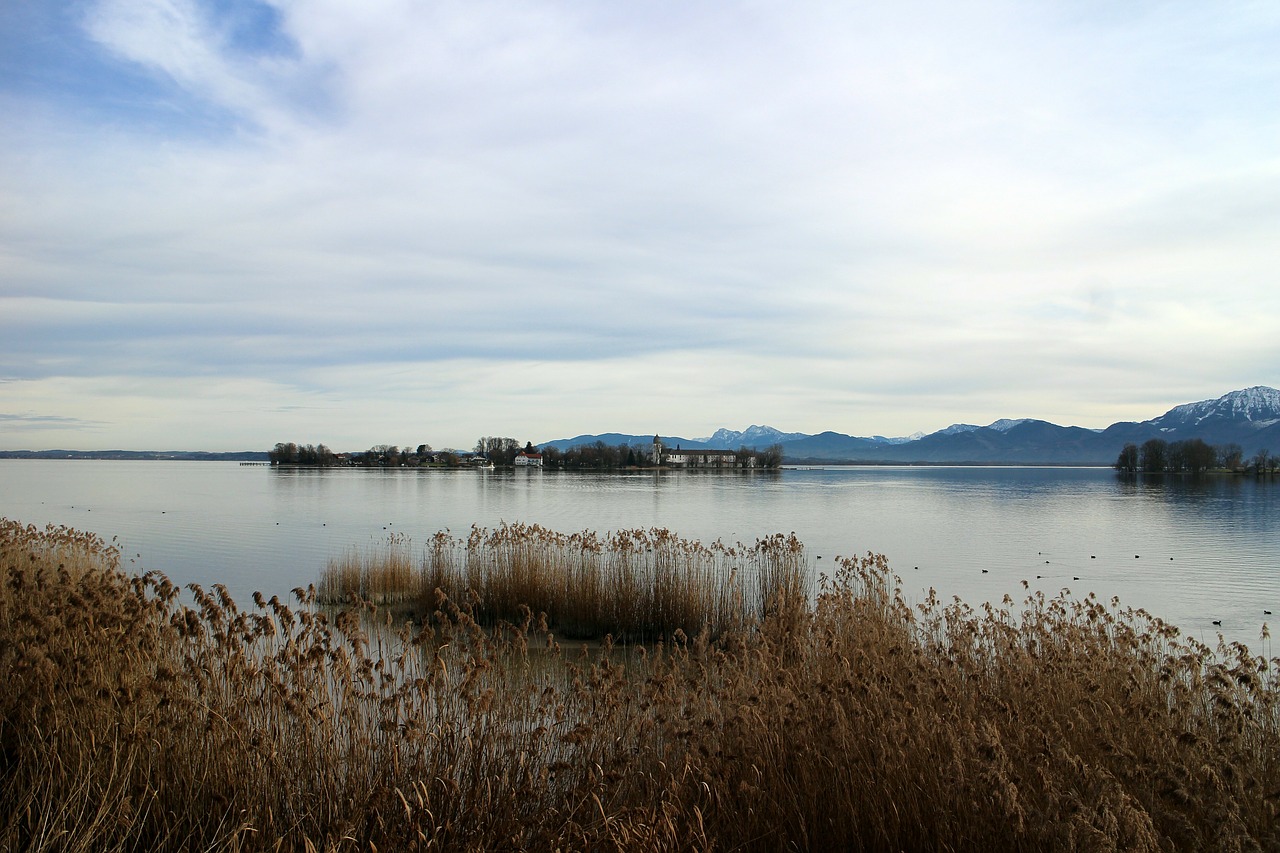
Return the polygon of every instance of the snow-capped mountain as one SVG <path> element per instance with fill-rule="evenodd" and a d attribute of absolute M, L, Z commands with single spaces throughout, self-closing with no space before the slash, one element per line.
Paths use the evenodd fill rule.
<path fill-rule="evenodd" d="M 931 435 L 954 435 L 972 432 L 982 428 L 978 425 L 970 424 L 956 423 L 930 434 Z"/>
<path fill-rule="evenodd" d="M 808 436 L 803 433 L 785 433 L 770 426 L 764 425 L 751 425 L 744 431 L 735 431 L 724 428 L 717 430 L 712 436 L 699 440 L 709 445 L 726 448 L 735 448 L 741 446 L 765 446 L 775 443 L 783 443 Z"/>
<path fill-rule="evenodd" d="M 892 437 L 887 437 L 879 435 L 871 436 L 869 440 L 879 443 L 893 445 L 905 444 L 919 439 L 928 434 L 923 431 L 918 431 L 908 436 Z"/>
<path fill-rule="evenodd" d="M 1225 394 L 1220 398 L 1176 406 L 1157 418 L 1140 422 L 1118 422 L 1103 430 L 1059 426 L 1045 421 L 1025 418 L 996 420 L 985 427 L 957 423 L 936 432 L 896 438 L 854 436 L 832 431 L 815 434 L 785 433 L 772 427 L 755 425 L 741 431 L 721 429 L 706 439 L 661 438 L 670 447 L 733 449 L 743 446 L 759 449 L 781 443 L 786 462 L 996 463 L 1110 465 L 1126 443 L 1140 444 L 1153 437 L 1173 441 L 1198 438 L 1217 446 L 1238 443 L 1247 456 L 1264 449 L 1280 453 L 1280 390 L 1259 385 Z M 653 436 L 610 433 L 598 436 L 581 436 L 544 443 L 562 448 L 601 441 L 613 446 L 620 443 L 648 447 Z"/>
<path fill-rule="evenodd" d="M 1028 418 L 1014 419 L 1003 418 L 993 422 L 985 427 L 978 426 L 978 425 L 957 423 L 931 434 L 935 435 L 953 435 L 972 432 L 981 429 L 991 429 L 1001 432 L 1006 432 L 1014 427 L 1032 420 Z M 917 434 L 917 437 L 923 437 L 924 434 Z"/>
<path fill-rule="evenodd" d="M 1026 418 L 1012 419 L 1004 418 L 993 422 L 986 427 L 989 429 L 993 429 L 1001 432 L 1005 432 L 1021 424 L 1029 422 L 1034 419 Z"/>
<path fill-rule="evenodd" d="M 1263 386 L 1256 386 L 1227 394 L 1219 398 L 1176 406 L 1160 417 L 1146 422 L 1162 430 L 1183 429 L 1234 422 L 1247 422 L 1258 428 L 1264 428 L 1280 421 L 1280 390 Z"/>
<path fill-rule="evenodd" d="M 730 448 L 740 446 L 746 446 L 759 448 L 775 443 L 783 444 L 802 439 L 810 438 L 811 434 L 801 433 L 784 433 L 772 427 L 753 425 L 742 431 L 735 431 L 723 428 L 708 437 L 699 438 L 693 440 L 710 446 Z M 862 440 L 889 445 L 899 445 L 914 441 L 926 435 L 922 430 L 909 436 L 889 437 L 878 435 L 868 437 Z"/>

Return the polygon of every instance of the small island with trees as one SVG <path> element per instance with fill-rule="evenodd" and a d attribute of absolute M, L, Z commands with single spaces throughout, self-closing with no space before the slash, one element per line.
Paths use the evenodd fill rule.
<path fill-rule="evenodd" d="M 510 437 L 481 436 L 470 451 L 452 449 L 436 450 L 424 443 L 416 446 L 376 445 L 363 452 L 336 452 L 323 444 L 278 443 L 267 453 L 270 464 L 281 466 L 322 467 L 407 468 L 537 467 L 542 469 L 608 471 L 646 469 L 751 470 L 778 469 L 782 462 L 782 446 L 776 444 L 762 450 L 744 447 L 733 450 L 685 450 L 665 447 L 655 435 L 652 445 L 628 444 L 609 445 L 601 440 L 565 449 L 550 445 L 540 449 L 528 441 L 523 444 Z"/>
<path fill-rule="evenodd" d="M 1153 437 L 1139 446 L 1130 442 L 1124 445 L 1113 467 L 1122 474 L 1153 473 L 1177 473 L 1200 474 L 1215 470 L 1230 473 L 1251 473 L 1258 477 L 1267 474 L 1274 476 L 1280 464 L 1280 459 L 1267 449 L 1261 449 L 1252 457 L 1245 459 L 1243 449 L 1236 442 L 1214 447 L 1200 438 L 1170 442 Z"/>

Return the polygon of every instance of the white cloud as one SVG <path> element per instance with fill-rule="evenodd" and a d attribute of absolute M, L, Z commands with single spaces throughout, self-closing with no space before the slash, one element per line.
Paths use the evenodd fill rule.
<path fill-rule="evenodd" d="M 234 447 L 233 436 L 304 440 L 305 424 L 251 407 L 231 426 L 196 388 L 218 386 L 217 403 L 276 396 L 298 413 L 321 399 L 325 427 L 354 441 L 394 441 L 399 423 L 430 424 L 456 441 L 509 417 L 533 440 L 663 418 L 662 431 L 704 435 L 719 427 L 766 421 L 790 429 L 892 434 L 1018 415 L 1102 425 L 1136 394 L 1162 394 L 1171 405 L 1258 383 L 1279 384 L 1277 350 L 1256 318 L 1276 315 L 1277 208 L 1275 13 L 1255 6 L 1053 7 L 911 3 L 869 8 L 803 4 L 597 6 L 561 3 L 282 2 L 269 8 L 182 0 L 101 1 L 83 19 L 122 88 L 140 72 L 164 83 L 168 122 L 136 122 L 137 102 L 112 122 L 29 92 L 0 92 L 16 121 L 0 129 L 1 376 L 23 377 L 29 406 L 8 404 L 14 385 L 0 387 L 0 409 L 89 418 L 80 400 L 114 412 L 139 442 L 131 417 L 179 429 L 150 406 L 191 411 L 181 435 Z M 128 390 L 128 377 L 165 387 L 163 398 Z M 212 109 L 225 120 L 183 123 Z"/>

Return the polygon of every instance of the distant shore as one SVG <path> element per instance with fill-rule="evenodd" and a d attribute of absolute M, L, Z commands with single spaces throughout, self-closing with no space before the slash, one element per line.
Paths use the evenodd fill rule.
<path fill-rule="evenodd" d="M 95 451 L 71 450 L 0 450 L 0 459 L 108 461 L 206 461 L 270 463 L 268 453 L 260 451 L 135 451 L 117 450 Z M 1107 465 L 1072 462 L 976 461 L 894 461 L 832 460 L 811 459 L 789 460 L 784 459 L 780 469 L 896 467 L 944 468 L 949 467 L 990 468 L 1111 468 Z M 599 472 L 603 470 L 632 472 L 643 470 L 653 471 L 688 470 L 666 466 L 656 467 L 628 467 L 612 469 L 554 469 L 575 472 Z M 1253 475 L 1250 471 L 1221 469 L 1203 472 L 1218 475 Z M 277 467 L 359 467 L 355 466 L 314 466 L 291 463 L 285 463 Z M 426 465 L 420 469 L 442 469 L 450 466 Z"/>
<path fill-rule="evenodd" d="M 100 450 L 89 451 L 56 449 L 39 451 L 19 450 L 0 450 L 0 459 L 53 459 L 98 460 L 197 461 L 268 461 L 268 453 L 264 451 L 235 451 L 225 452 L 203 451 L 156 451 Z"/>

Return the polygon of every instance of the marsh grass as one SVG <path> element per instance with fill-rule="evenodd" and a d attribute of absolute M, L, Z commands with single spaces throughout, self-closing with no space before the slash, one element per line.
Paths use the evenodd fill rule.
<path fill-rule="evenodd" d="M 473 603 L 437 593 L 431 618 L 388 639 L 378 607 L 326 612 L 307 589 L 242 610 L 218 587 L 181 594 L 161 574 L 125 575 L 114 549 L 83 533 L 0 521 L 0 673 L 0 850 L 121 850 L 1273 850 L 1280 847 L 1280 711 L 1276 664 L 1235 645 L 1209 650 L 1147 614 L 1094 600 L 1030 595 L 1018 606 L 973 608 L 931 599 L 909 607 L 882 558 L 844 559 L 814 597 L 777 596 L 761 618 L 712 640 L 708 630 L 621 652 L 605 641 L 591 654 L 558 654 L 559 666 L 533 662 L 528 645 L 538 626 L 530 608 L 482 626 Z"/>
<path fill-rule="evenodd" d="M 690 637 L 706 630 L 715 638 L 761 619 L 776 600 L 811 597 L 810 574 L 803 545 L 795 536 L 773 535 L 748 545 L 717 542 L 708 545 L 680 537 L 665 529 L 623 530 L 603 537 L 589 531 L 565 535 L 536 525 L 506 524 L 492 530 L 474 526 L 465 540 L 441 531 L 427 544 L 416 566 L 411 565 L 411 543 L 399 535 L 363 554 L 353 552 L 329 563 L 319 579 L 319 602 L 338 605 L 353 600 L 371 600 L 422 616 L 433 611 L 435 590 L 441 590 L 452 600 L 469 602 L 474 617 L 485 624 L 517 620 L 524 607 L 544 615 L 550 628 L 565 638 L 652 642 L 680 630 Z"/>
<path fill-rule="evenodd" d="M 317 589 L 318 600 L 327 604 L 344 604 L 353 599 L 378 604 L 393 604 L 404 601 L 422 601 L 427 590 L 423 574 L 414 568 L 410 541 L 402 534 L 392 534 L 386 542 L 364 552 L 352 549 L 339 558 L 331 559 L 322 574 Z"/>

